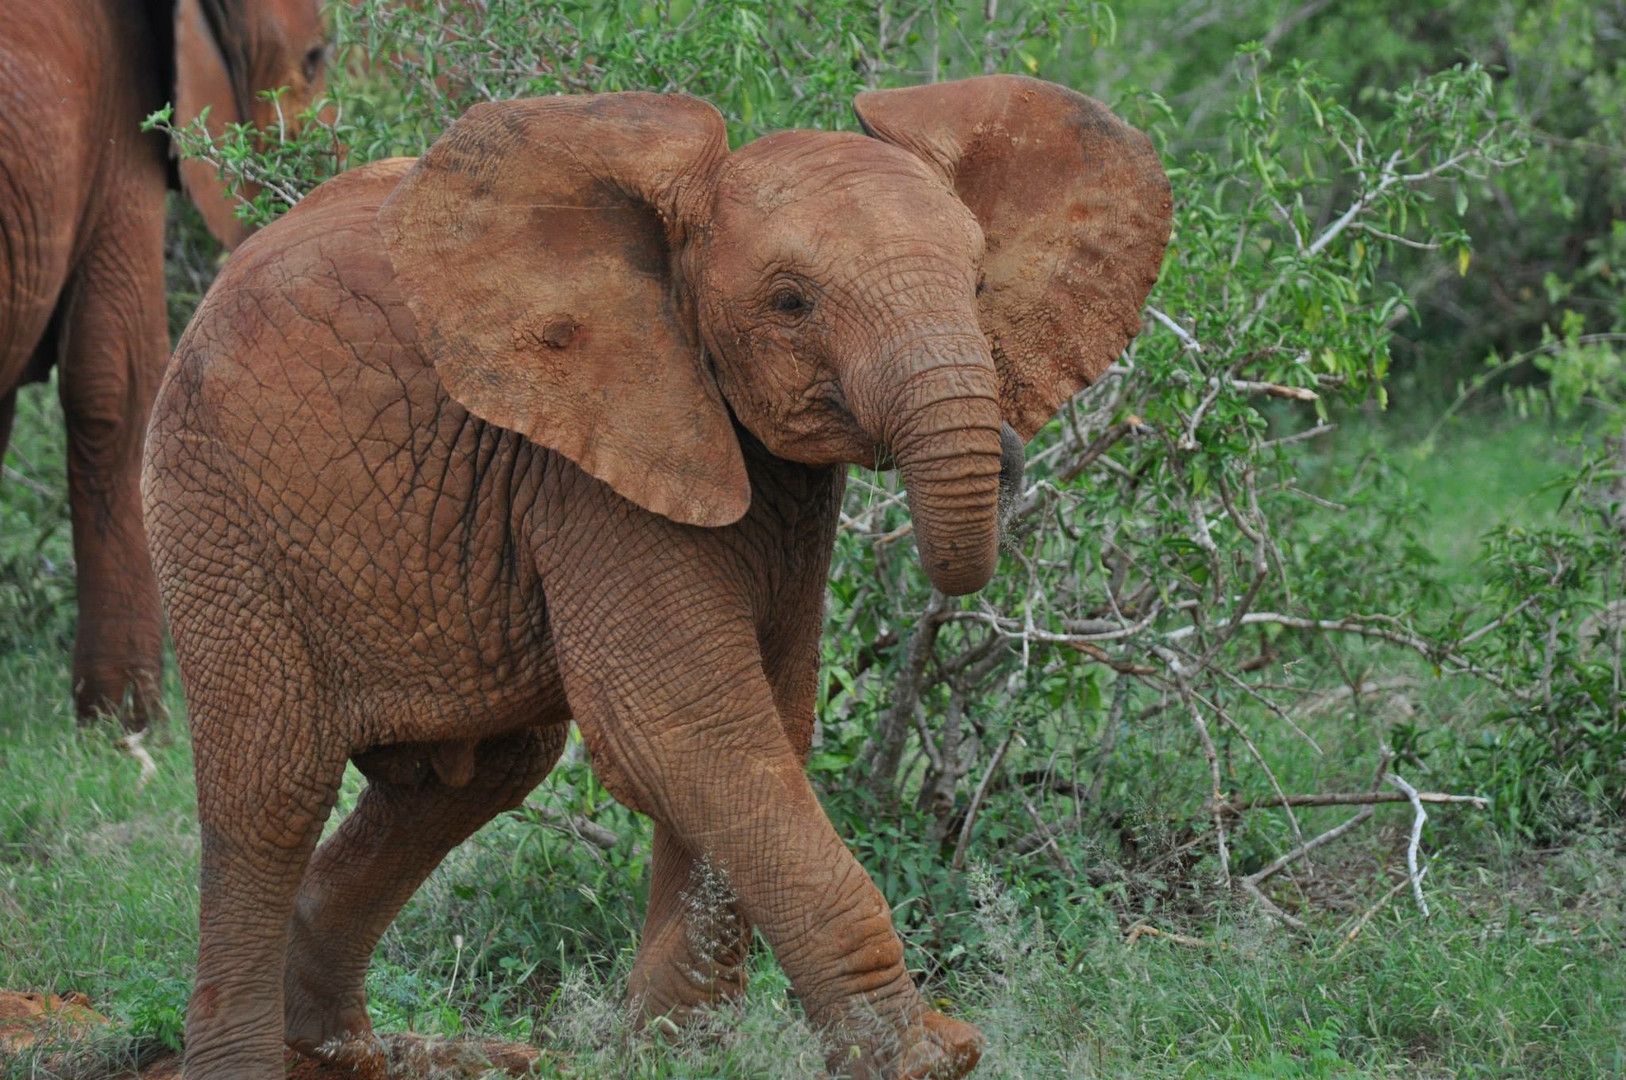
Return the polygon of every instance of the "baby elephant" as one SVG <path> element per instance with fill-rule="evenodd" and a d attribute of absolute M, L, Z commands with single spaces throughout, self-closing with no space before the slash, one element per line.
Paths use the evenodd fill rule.
<path fill-rule="evenodd" d="M 695 98 L 632 93 L 510 101 L 474 107 L 419 159 L 379 162 L 333 179 L 237 250 L 199 309 L 170 366 L 150 425 L 143 484 L 146 525 L 191 709 L 202 845 L 200 952 L 186 1030 L 187 1080 L 272 1080 L 282 1075 L 281 1045 L 382 1073 L 363 998 L 368 957 L 397 911 L 449 850 L 543 780 L 575 720 L 606 788 L 655 822 L 650 905 L 629 993 L 641 1017 L 676 1017 L 741 992 L 752 928 L 762 931 L 840 1070 L 862 1077 L 961 1077 L 977 1062 L 981 1034 L 928 1008 L 908 974 L 886 902 L 831 826 L 803 773 L 813 725 L 821 608 L 847 465 L 891 460 L 902 473 L 924 570 L 945 594 L 979 590 L 996 567 L 999 490 L 1021 443 L 1112 361 L 1135 332 L 1169 235 L 1171 192 L 1151 143 L 1092 100 L 1043 81 L 997 76 L 859 96 L 863 134 L 784 131 L 730 153 L 721 115 Z M 735 900 L 700 929 L 682 896 L 696 875 L 720 874 Z M 316 849 L 348 760 L 370 779 L 353 813 Z"/>

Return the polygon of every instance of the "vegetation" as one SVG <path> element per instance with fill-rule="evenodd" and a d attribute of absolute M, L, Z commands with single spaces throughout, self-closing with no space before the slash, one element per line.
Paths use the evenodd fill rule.
<path fill-rule="evenodd" d="M 362 0 L 335 7 L 334 107 L 266 146 L 239 132 L 211 146 L 189 131 L 176 138 L 262 188 L 250 213 L 266 220 L 345 164 L 420 150 L 467 105 L 490 97 L 630 88 L 689 91 L 719 105 L 737 142 L 783 126 L 849 127 L 855 90 L 999 70 L 1038 74 L 1098 95 L 1157 141 L 1177 193 L 1175 236 L 1140 339 L 1028 448 L 1029 480 L 996 583 L 963 603 L 934 595 L 915 561 L 895 479 L 855 469 L 832 577 L 815 775 L 835 821 L 890 899 L 923 981 L 991 1035 L 988 1076 L 1602 1076 L 1626 1072 L 1626 726 L 1622 706 L 1626 294 L 1617 280 L 1626 252 L 1626 5 L 1619 3 L 1180 2 L 870 3 Z M 0 497 L 0 905 L 0 986 L 85 991 L 124 1024 L 113 1054 L 178 1040 L 195 933 L 195 839 L 180 693 L 147 786 L 100 732 L 73 731 L 66 687 L 72 580 L 55 398 L 24 396 Z M 379 1027 L 534 1039 L 550 1048 L 540 1075 L 803 1076 L 817 1055 L 772 961 L 759 955 L 750 999 L 710 1033 L 652 1051 L 619 1038 L 618 988 L 637 938 L 648 827 L 608 799 L 577 754 L 519 812 L 494 823 L 446 862 L 380 946 L 369 991 Z M 172 244 L 172 310 L 179 325 L 205 286 L 215 258 L 183 216 Z M 1419 836 L 1406 788 L 1485 799 L 1432 805 Z"/>

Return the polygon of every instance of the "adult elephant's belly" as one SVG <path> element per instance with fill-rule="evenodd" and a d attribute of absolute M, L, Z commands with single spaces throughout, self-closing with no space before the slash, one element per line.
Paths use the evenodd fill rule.
<path fill-rule="evenodd" d="M 166 496 L 226 518 L 212 533 L 227 540 L 231 579 L 177 570 L 189 589 L 233 587 L 265 612 L 278 649 L 297 649 L 323 684 L 315 689 L 362 734 L 357 749 L 403 742 L 461 741 L 565 717 L 539 582 L 523 529 L 540 471 L 539 452 L 517 436 L 485 424 L 445 397 L 431 364 L 418 352 L 409 311 L 399 296 L 372 221 L 376 207 L 411 162 L 372 165 L 324 186 L 288 216 L 255 236 L 234 255 L 183 339 L 160 400 L 149 445 L 149 504 Z"/>

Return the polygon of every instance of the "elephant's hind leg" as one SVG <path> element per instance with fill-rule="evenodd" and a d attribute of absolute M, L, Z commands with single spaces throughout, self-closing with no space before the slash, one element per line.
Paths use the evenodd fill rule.
<path fill-rule="evenodd" d="M 690 1019 L 697 1008 L 711 1007 L 745 993 L 746 967 L 753 930 L 731 891 L 706 860 L 696 860 L 668 828 L 657 823 L 654 830 L 650 894 L 643 935 L 628 987 L 638 1022 L 662 1026 L 662 1020 L 679 1025 Z"/>
<path fill-rule="evenodd" d="M 425 762 L 418 783 L 392 782 L 374 771 L 353 812 L 318 851 L 298 895 L 289 946 L 285 1004 L 286 1041 L 301 1052 L 351 1066 L 376 1053 L 366 1009 L 364 985 L 368 962 L 377 943 L 402 906 L 446 854 L 500 812 L 517 807 L 554 766 L 563 748 L 568 726 L 560 723 L 485 740 L 475 748 L 472 775 L 442 776 Z"/>

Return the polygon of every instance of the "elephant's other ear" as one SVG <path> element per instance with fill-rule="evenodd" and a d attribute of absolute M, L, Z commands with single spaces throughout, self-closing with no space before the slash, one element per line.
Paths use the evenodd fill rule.
<path fill-rule="evenodd" d="M 623 93 L 531 99 L 475 106 L 431 147 L 379 211 L 380 226 L 423 347 L 450 395 L 475 415 L 557 451 L 634 503 L 678 522 L 716 527 L 736 521 L 750 505 L 750 488 L 731 418 L 703 356 L 692 307 L 676 271 L 674 253 L 709 213 L 712 173 L 728 151 L 723 119 L 710 105 L 681 95 Z"/>
<path fill-rule="evenodd" d="M 212 136 L 220 136 L 228 123 L 247 123 L 253 119 L 247 17 L 241 0 L 173 0 L 175 127 L 189 124 L 207 109 L 206 128 Z M 238 200 L 228 194 L 213 165 L 191 158 L 180 163 L 179 171 L 183 186 L 203 216 L 212 234 L 229 248 L 237 246 L 250 230 L 233 214 Z"/>
<path fill-rule="evenodd" d="M 1054 84 L 1018 76 L 997 75 L 903 89 L 866 92 L 855 98 L 855 110 L 866 133 L 915 153 L 943 175 L 981 224 L 987 241 L 979 315 L 1000 373 L 1002 411 L 1007 422 L 1027 441 L 1075 392 L 1097 379 L 1141 327 L 1139 311 L 1157 277 L 1169 235 L 1172 206 L 1170 186 L 1150 141 L 1094 100 Z"/>

